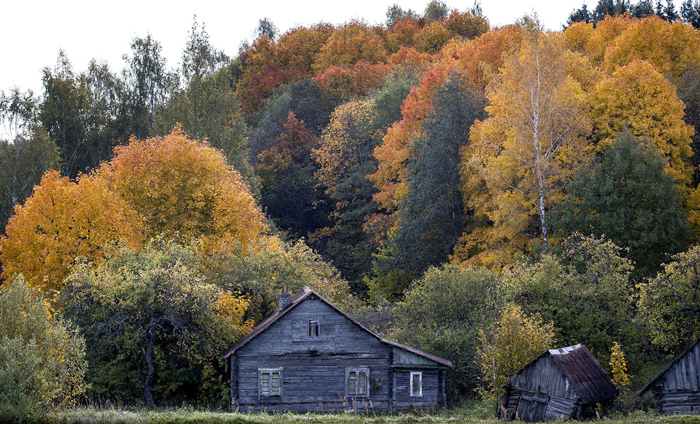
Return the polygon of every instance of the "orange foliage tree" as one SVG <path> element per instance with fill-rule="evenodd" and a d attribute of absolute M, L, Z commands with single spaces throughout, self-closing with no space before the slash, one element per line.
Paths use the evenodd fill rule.
<path fill-rule="evenodd" d="M 378 88 L 389 71 L 389 68 L 383 64 L 373 64 L 363 61 L 355 64 L 352 68 L 346 67 L 332 66 L 328 68 L 314 79 L 322 90 L 331 95 L 347 100 L 364 96 L 371 90 Z"/>
<path fill-rule="evenodd" d="M 317 75 L 332 66 L 351 66 L 358 62 L 363 61 L 371 63 L 384 63 L 387 56 L 387 52 L 382 38 L 375 32 L 365 24 L 357 21 L 353 21 L 338 29 L 331 35 L 316 57 L 313 67 Z"/>
<path fill-rule="evenodd" d="M 143 242 L 142 221 L 135 211 L 115 193 L 110 191 L 105 181 L 82 174 L 76 182 L 71 182 L 67 177 L 61 178 L 58 172 L 50 170 L 43 177 L 31 196 L 24 205 L 16 205 L 14 217 L 10 219 L 6 232 L 0 243 L 0 256 L 3 266 L 2 277 L 7 280 L 16 274 L 22 274 L 27 283 L 44 291 L 61 290 L 64 286 L 63 281 L 77 257 L 84 257 L 91 261 L 100 261 L 102 246 L 111 241 L 124 240 L 133 247 L 139 247 Z"/>
<path fill-rule="evenodd" d="M 179 237 L 185 240 L 201 239 L 205 250 L 215 250 L 228 243 L 239 243 L 244 247 L 254 244 L 264 229 L 263 216 L 239 173 L 227 165 L 223 154 L 206 143 L 190 139 L 176 126 L 170 134 L 141 141 L 133 138 L 128 145 L 116 147 L 114 158 L 99 169 L 97 175 L 109 182 L 111 189 L 133 207 L 144 219 L 147 238 L 162 234 L 172 237 Z"/>

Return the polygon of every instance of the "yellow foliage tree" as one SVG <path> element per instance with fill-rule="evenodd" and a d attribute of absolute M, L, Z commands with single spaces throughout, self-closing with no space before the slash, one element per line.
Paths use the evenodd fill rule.
<path fill-rule="evenodd" d="M 353 21 L 336 30 L 327 40 L 316 56 L 313 66 L 316 74 L 320 74 L 326 69 L 332 66 L 351 66 L 360 61 L 365 61 L 373 64 L 386 62 L 387 52 L 382 39 L 362 22 Z"/>
<path fill-rule="evenodd" d="M 560 34 L 545 34 L 533 29 L 526 34 L 519 50 L 508 55 L 502 68 L 497 72 L 491 72 L 487 91 L 489 119 L 473 124 L 471 132 L 471 144 L 462 150 L 463 160 L 469 166 L 463 175 L 468 185 L 479 185 L 483 179 L 488 189 L 479 196 L 477 211 L 488 216 L 493 223 L 490 236 L 476 240 L 465 240 L 466 244 L 487 243 L 478 248 L 489 250 L 489 246 L 504 242 L 518 249 L 523 248 L 533 240 L 540 240 L 546 250 L 549 244 L 548 210 L 561 196 L 561 191 L 574 174 L 587 152 L 585 136 L 589 131 L 590 123 L 585 113 L 587 108 L 586 95 L 578 81 L 568 74 L 567 65 L 570 55 Z"/>
<path fill-rule="evenodd" d="M 610 360 L 609 364 L 611 369 L 612 377 L 613 382 L 623 395 L 624 394 L 629 391 L 630 377 L 627 373 L 627 363 L 624 354 L 620 345 L 615 341 L 611 350 Z"/>
<path fill-rule="evenodd" d="M 538 316 L 527 317 L 519 307 L 514 305 L 507 305 L 502 312 L 500 318 L 486 331 L 481 330 L 479 335 L 480 345 L 477 351 L 482 375 L 482 386 L 480 393 L 485 401 L 497 403 L 502 394 L 502 386 L 521 368 L 551 347 L 555 340 L 554 328 L 552 323 L 544 324 Z"/>
<path fill-rule="evenodd" d="M 6 231 L 0 242 L 0 256 L 3 266 L 2 278 L 8 279 L 17 274 L 22 274 L 28 285 L 41 289 L 46 293 L 64 288 L 63 281 L 77 257 L 84 257 L 91 261 L 100 261 L 102 247 L 110 241 L 125 240 L 131 247 L 139 247 L 143 242 L 143 224 L 141 219 L 129 205 L 115 193 L 110 191 L 106 181 L 81 174 L 77 182 L 71 182 L 67 177 L 61 178 L 57 171 L 50 170 L 43 177 L 31 196 L 24 205 L 17 205 Z"/>
<path fill-rule="evenodd" d="M 598 151 L 607 148 L 615 137 L 628 128 L 635 136 L 646 136 L 653 140 L 656 149 L 664 154 L 668 162 L 665 171 L 677 181 L 680 193 L 687 197 L 688 191 L 685 185 L 690 183 L 693 171 L 690 160 L 692 154 L 691 137 L 694 133 L 693 128 L 684 122 L 684 104 L 678 97 L 674 86 L 649 63 L 641 60 L 636 60 L 614 71 L 612 77 L 601 81 L 591 95 L 591 115 L 594 126 L 594 135 L 598 142 Z"/>
<path fill-rule="evenodd" d="M 115 148 L 115 157 L 109 162 L 104 164 L 97 172 L 98 177 L 108 182 L 112 190 L 134 208 L 144 219 L 147 237 L 151 238 L 161 234 L 171 237 L 179 237 L 187 241 L 198 238 L 202 243 L 204 251 L 213 251 L 231 243 L 238 243 L 245 248 L 256 243 L 265 227 L 262 214 L 239 173 L 228 166 L 224 154 L 205 143 L 188 138 L 177 125 L 169 135 L 142 140 L 132 139 L 128 145 Z"/>

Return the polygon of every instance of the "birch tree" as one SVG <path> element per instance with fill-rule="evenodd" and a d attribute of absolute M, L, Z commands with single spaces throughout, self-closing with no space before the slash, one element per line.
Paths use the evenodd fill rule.
<path fill-rule="evenodd" d="M 495 239 L 511 241 L 523 247 L 534 239 L 541 240 L 545 252 L 549 245 L 549 228 L 548 211 L 575 170 L 585 148 L 583 137 L 590 125 L 582 112 L 585 108 L 584 93 L 579 83 L 567 73 L 568 53 L 561 35 L 542 33 L 536 25 L 524 35 L 520 49 L 507 55 L 502 68 L 497 72 L 489 70 L 487 119 L 474 125 L 471 134 L 473 147 L 463 151 L 471 166 L 486 183 L 489 189 L 480 205 L 493 223 Z M 473 179 L 474 175 L 467 175 L 467 179 Z"/>

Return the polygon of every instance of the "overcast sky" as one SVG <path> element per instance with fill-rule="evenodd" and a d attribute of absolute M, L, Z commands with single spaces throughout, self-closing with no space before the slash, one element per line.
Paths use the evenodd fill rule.
<path fill-rule="evenodd" d="M 259 19 L 268 17 L 282 32 L 299 25 L 307 26 L 322 22 L 337 24 L 353 19 L 361 19 L 370 24 L 384 23 L 387 8 L 393 4 L 422 13 L 429 0 L 352 0 L 334 1 L 304 0 L 290 1 L 192 0 L 187 2 L 173 1 L 127 0 L 108 2 L 89 0 L 8 0 L 3 4 L 0 22 L 0 90 L 6 91 L 15 85 L 22 90 L 31 89 L 38 95 L 42 90 L 41 79 L 43 67 L 54 67 L 59 49 L 63 49 L 77 71 L 85 70 L 91 58 L 108 62 L 113 71 L 120 71 L 123 67 L 122 56 L 130 52 L 129 44 L 135 36 L 142 37 L 149 33 L 160 42 L 169 67 L 176 67 L 181 61 L 182 51 L 195 14 L 199 23 L 205 24 L 212 46 L 234 56 L 243 40 L 251 40 Z M 483 0 L 480 7 L 492 26 L 500 26 L 514 22 L 518 18 L 535 11 L 548 29 L 560 29 L 571 11 L 581 6 L 587 0 Z M 447 7 L 463 11 L 473 6 L 473 0 L 446 0 Z"/>

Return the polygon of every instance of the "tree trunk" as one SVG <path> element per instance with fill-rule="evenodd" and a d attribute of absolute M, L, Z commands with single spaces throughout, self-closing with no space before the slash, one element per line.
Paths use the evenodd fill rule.
<path fill-rule="evenodd" d="M 155 335 L 150 329 L 146 335 L 146 344 L 145 349 L 142 345 L 142 349 L 148 368 L 148 374 L 144 383 L 144 394 L 146 405 L 149 409 L 155 406 L 152 394 L 152 386 L 155 375 L 155 369 L 153 361 L 153 351 L 155 340 Z"/>

